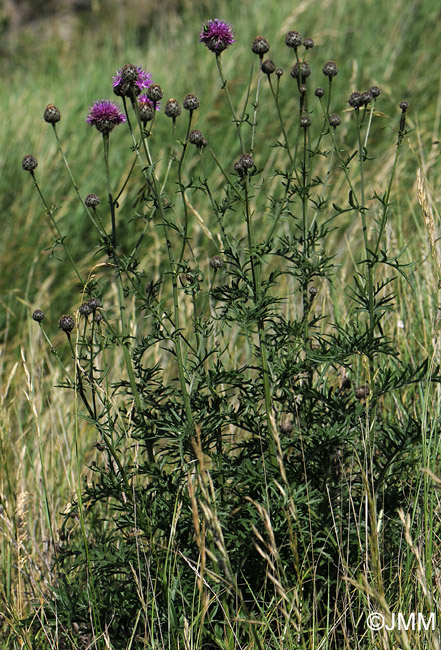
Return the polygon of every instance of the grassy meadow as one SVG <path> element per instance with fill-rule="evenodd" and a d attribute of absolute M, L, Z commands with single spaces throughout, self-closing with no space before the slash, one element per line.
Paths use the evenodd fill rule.
<path fill-rule="evenodd" d="M 440 413 L 441 251 L 439 241 L 441 70 L 439 6 L 434 0 L 267 2 L 228 0 L 153 12 L 151 25 L 137 30 L 136 17 L 116 12 L 92 13 L 72 40 L 28 34 L 3 46 L 0 145 L 0 197 L 2 220 L 0 252 L 0 647 L 5 649 L 100 648 L 328 650 L 440 649 L 441 594 Z M 165 92 L 151 130 L 141 131 L 127 99 L 130 121 L 111 131 L 107 179 L 102 135 L 85 121 L 90 107 L 101 98 L 123 103 L 112 91 L 112 76 L 128 61 L 148 71 Z M 233 24 L 235 41 L 220 57 L 229 95 L 222 86 L 214 53 L 198 41 L 202 22 L 218 17 Z M 304 94 L 290 72 L 298 54 L 284 44 L 290 29 L 315 40 L 305 55 L 312 69 Z M 270 41 L 269 56 L 284 75 L 264 75 L 250 43 L 260 33 Z M 167 98 L 182 99 L 195 92 L 201 107 L 171 120 L 164 112 Z M 47 103 L 61 108 L 56 131 L 82 200 L 78 199 L 51 127 L 42 117 Z M 351 92 L 378 86 L 382 93 L 363 110 L 347 104 Z M 413 613 L 436 619 L 434 628 L 395 625 L 397 615 Z M 21 161 L 29 153 L 39 160 L 34 175 L 46 205 Z M 332 87 L 321 68 L 330 59 L 338 65 L 328 111 L 326 102 Z M 188 142 L 190 124 L 208 139 L 203 151 Z M 100 196 L 100 206 L 87 215 L 82 201 L 90 192 Z M 96 296 L 101 306 L 84 318 L 78 307 Z M 62 313 L 74 316 L 73 332 L 58 327 Z M 253 145 L 251 169 L 234 165 Z M 387 626 L 370 630 L 367 620 L 374 613 Z M 329 112 L 342 119 L 337 129 L 328 124 Z M 37 308 L 45 313 L 41 326 L 31 318 Z M 313 94 L 317 85 L 326 89 L 323 102 Z M 311 126 L 299 126 L 299 116 L 310 116 Z"/>

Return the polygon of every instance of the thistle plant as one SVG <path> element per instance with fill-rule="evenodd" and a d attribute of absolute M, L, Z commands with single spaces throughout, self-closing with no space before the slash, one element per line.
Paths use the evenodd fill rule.
<path fill-rule="evenodd" d="M 271 44 L 260 34 L 249 45 L 251 72 L 243 106 L 231 92 L 220 61 L 239 38 L 227 22 L 216 18 L 203 24 L 198 40 L 213 54 L 228 115 L 220 125 L 195 123 L 207 109 L 194 92 L 164 101 L 164 91 L 140 65 L 124 64 L 109 84 L 124 106 L 103 99 L 90 106 L 86 121 L 103 135 L 103 164 L 87 197 L 81 197 L 56 129 L 62 112 L 48 104 L 43 117 L 53 128 L 59 151 L 74 189 L 96 232 L 97 251 L 89 266 L 103 271 L 98 278 L 76 269 L 70 249 L 36 181 L 36 158 L 26 155 L 21 166 L 30 173 L 54 229 L 82 284 L 76 312 L 59 316 L 59 327 L 66 335 L 56 354 L 65 373 L 64 387 L 74 393 L 77 412 L 96 433 L 96 458 L 90 468 L 94 481 L 83 485 L 79 460 L 78 483 L 61 526 L 66 537 L 57 554 L 57 581 L 44 606 L 45 619 L 67 648 L 88 642 L 98 648 L 154 647 L 344 647 L 355 646 L 358 622 L 366 612 L 365 593 L 351 591 L 361 571 L 369 592 L 392 606 L 399 590 L 394 553 L 388 566 L 381 564 L 384 548 L 399 550 L 395 510 L 406 501 L 417 463 L 421 422 L 409 415 L 398 424 L 391 415 L 399 391 L 440 379 L 425 360 L 415 366 L 402 362 L 387 331 L 387 317 L 398 309 L 394 287 L 398 277 L 410 283 L 403 251 L 388 251 L 384 235 L 393 213 L 394 177 L 406 137 L 407 102 L 402 101 L 383 137 L 388 137 L 396 155 L 384 189 L 369 187 L 370 145 L 382 96 L 377 85 L 363 92 L 337 87 L 339 70 L 335 61 L 320 62 L 320 50 L 311 39 L 292 29 L 278 45 Z M 354 252 L 352 278 L 342 278 L 336 258 L 335 235 L 349 220 L 358 224 L 362 252 Z M 123 191 L 134 191 L 143 224 L 133 247 L 121 235 Z M 120 152 L 126 159 L 127 178 L 114 179 L 109 153 L 111 135 L 117 126 L 127 134 Z M 153 278 L 148 234 L 153 228 L 162 238 L 159 278 Z M 215 131 L 235 131 L 233 151 L 224 160 L 216 148 Z M 272 112 L 275 137 L 270 147 L 258 124 L 261 111 Z M 51 347 L 49 305 L 32 313 Z M 170 128 L 170 144 L 166 162 L 160 161 L 159 120 Z M 347 313 L 341 313 L 331 297 L 344 290 L 351 301 Z M 379 506 L 392 525 L 378 527 Z M 338 183 L 344 186 L 345 203 L 333 193 Z M 36 640 L 43 638 L 34 618 L 32 624 Z M 341 616 L 350 599 L 352 614 Z"/>

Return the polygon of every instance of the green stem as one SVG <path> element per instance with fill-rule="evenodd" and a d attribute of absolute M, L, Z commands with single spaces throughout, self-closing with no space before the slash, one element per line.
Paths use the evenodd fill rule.
<path fill-rule="evenodd" d="M 48 205 L 41 191 L 33 171 L 30 171 L 35 186 L 42 201 L 50 221 L 58 236 L 59 240 L 65 251 L 76 274 L 82 286 L 84 285 L 82 278 L 68 248 L 64 243 L 64 239 L 53 216 L 53 211 Z"/>
<path fill-rule="evenodd" d="M 259 104 L 260 89 L 262 74 L 261 63 L 262 65 L 263 56 L 260 56 L 260 63 L 258 73 L 257 83 L 256 96 L 254 106 L 253 118 L 250 149 L 250 153 L 252 156 L 254 149 L 254 145 L 255 135 L 257 124 L 257 112 Z"/>
<path fill-rule="evenodd" d="M 358 146 L 360 177 L 361 206 L 359 206 L 359 211 L 361 219 L 366 253 L 367 273 L 368 306 L 369 312 L 369 329 L 371 341 L 374 335 L 375 320 L 374 307 L 373 271 L 373 263 L 372 252 L 369 245 L 369 237 L 367 227 L 365 212 L 365 197 L 364 174 L 364 159 L 365 151 L 361 139 L 361 127 L 360 122 L 359 109 L 355 109 L 358 140 Z M 373 372 L 372 359 L 370 359 L 371 380 Z"/>
<path fill-rule="evenodd" d="M 185 377 L 181 342 L 182 334 L 180 330 L 180 318 L 177 281 L 178 273 L 178 265 L 175 260 L 172 245 L 167 230 L 168 224 L 166 220 L 156 177 L 154 173 L 152 158 L 143 131 L 139 115 L 138 104 L 134 100 L 132 103 L 137 118 L 144 150 L 150 169 L 150 174 L 145 168 L 144 164 L 142 168 L 147 181 L 151 186 L 156 203 L 156 207 L 160 214 L 166 243 L 172 286 L 174 313 L 175 336 L 173 338 L 175 349 L 178 368 L 178 373 L 184 404 L 187 420 L 190 428 L 194 433 L 194 420 L 191 408 L 190 398 L 187 388 Z M 129 126 L 131 135 L 138 155 L 140 159 L 139 149 L 131 126 Z"/>
<path fill-rule="evenodd" d="M 291 171 L 295 170 L 294 169 L 294 160 L 292 156 L 288 141 L 288 139 L 284 124 L 282 117 L 279 103 L 278 98 L 278 94 L 275 93 L 272 83 L 271 76 L 267 74 L 270 87 L 275 103 L 279 120 L 283 135 L 285 143 L 286 150 L 287 150 L 291 165 Z"/>
<path fill-rule="evenodd" d="M 108 192 L 112 223 L 112 236 L 113 246 L 112 255 L 115 266 L 115 275 L 120 313 L 122 337 L 122 346 L 124 359 L 134 400 L 139 417 L 142 417 L 142 401 L 138 389 L 129 348 L 129 331 L 126 314 L 126 306 L 121 274 L 120 264 L 116 250 L 116 228 L 115 205 L 112 195 L 110 175 L 109 156 L 109 134 L 103 134 L 104 151 L 106 172 Z M 149 442 L 147 448 L 149 460 L 153 462 L 154 458 L 153 448 L 151 442 Z"/>
<path fill-rule="evenodd" d="M 59 152 L 63 160 L 65 166 L 69 175 L 73 187 L 78 197 L 88 216 L 97 230 L 100 236 L 105 236 L 105 232 L 102 230 L 89 209 L 84 202 L 79 191 L 79 188 L 75 180 L 61 144 L 56 128 L 56 124 L 52 124 L 54 133 L 56 140 Z"/>
<path fill-rule="evenodd" d="M 178 165 L 178 170 L 177 170 L 179 190 L 182 196 L 184 215 L 184 224 L 181 249 L 178 260 L 179 265 L 182 261 L 184 256 L 185 248 L 187 242 L 188 226 L 188 213 L 185 195 L 185 189 L 182 180 L 182 167 L 188 145 L 188 139 L 191 127 L 193 111 L 189 111 L 189 118 L 186 135 Z"/>
<path fill-rule="evenodd" d="M 221 54 L 216 54 L 216 61 L 218 69 L 222 84 L 221 88 L 225 91 L 228 101 L 233 118 L 233 120 L 236 125 L 242 154 L 244 154 L 245 150 L 241 130 L 241 121 L 237 117 L 227 85 L 227 81 L 224 77 L 222 67 L 221 58 Z"/>
<path fill-rule="evenodd" d="M 257 322 L 258 329 L 259 347 L 261 360 L 263 380 L 265 411 L 269 435 L 268 444 L 270 455 L 270 460 L 272 464 L 277 465 L 276 450 L 274 442 L 274 434 L 271 415 L 272 413 L 272 406 L 270 380 L 268 357 L 265 339 L 265 329 L 263 317 L 259 316 Z M 245 210 L 249 250 L 252 273 L 254 293 L 254 304 L 260 307 L 261 299 L 261 271 L 260 262 L 256 257 L 254 232 L 248 191 L 248 178 L 244 178 L 245 204 Z"/>

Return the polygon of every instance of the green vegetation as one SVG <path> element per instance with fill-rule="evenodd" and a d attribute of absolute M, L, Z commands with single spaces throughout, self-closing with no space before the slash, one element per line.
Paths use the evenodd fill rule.
<path fill-rule="evenodd" d="M 0 246 L 0 517 L 0 638 L 3 648 L 245 648 L 249 649 L 440 648 L 439 628 L 371 631 L 366 617 L 377 611 L 388 625 L 398 613 L 439 616 L 439 509 L 440 379 L 439 360 L 441 259 L 438 242 L 438 143 L 441 113 L 438 6 L 433 2 L 358 3 L 349 0 L 337 3 L 221 2 L 199 13 L 185 3 L 140 31 L 134 24 L 122 32 L 109 15 L 100 23 L 95 16 L 73 42 L 24 38 L 3 64 L 0 198 L 4 222 Z M 160 112 L 142 126 L 133 92 L 122 99 L 112 94 L 112 75 L 128 61 L 143 67 L 164 90 Z M 89 106 L 105 97 L 127 107 L 128 122 L 103 135 L 85 122 Z M 218 57 L 198 41 L 202 21 L 218 16 L 233 23 L 236 42 Z M 269 55 L 285 74 L 264 74 L 250 44 L 259 33 L 271 43 Z M 182 98 L 195 92 L 201 105 L 172 120 L 164 114 L 168 97 Z M 304 57 L 312 67 L 305 94 L 289 70 Z M 292 29 L 314 38 L 314 48 L 286 48 L 285 35 Z M 350 93 L 376 86 L 382 90 L 359 107 L 348 104 Z M 42 117 L 48 103 L 59 106 L 62 118 L 53 129 Z M 336 61 L 339 74 L 330 80 L 321 71 L 326 61 Z M 209 143 L 199 148 L 187 139 L 196 127 Z M 35 172 L 20 168 L 26 153 L 39 159 Z M 83 200 L 89 192 L 100 196 L 100 205 L 85 210 Z M 328 114 L 337 112 L 342 122 L 334 127 Z M 313 92 L 318 85 L 325 89 L 321 100 Z"/>

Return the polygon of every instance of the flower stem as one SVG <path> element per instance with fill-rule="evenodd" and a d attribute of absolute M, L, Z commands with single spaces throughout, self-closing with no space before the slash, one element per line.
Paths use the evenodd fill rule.
<path fill-rule="evenodd" d="M 227 85 L 227 81 L 224 76 L 222 67 L 221 58 L 221 54 L 216 54 L 216 61 L 218 69 L 222 84 L 221 87 L 225 91 L 228 101 L 233 118 L 233 120 L 236 125 L 237 130 L 242 154 L 244 154 L 245 150 L 241 130 L 241 122 L 238 118 L 232 102 L 232 101 Z"/>

